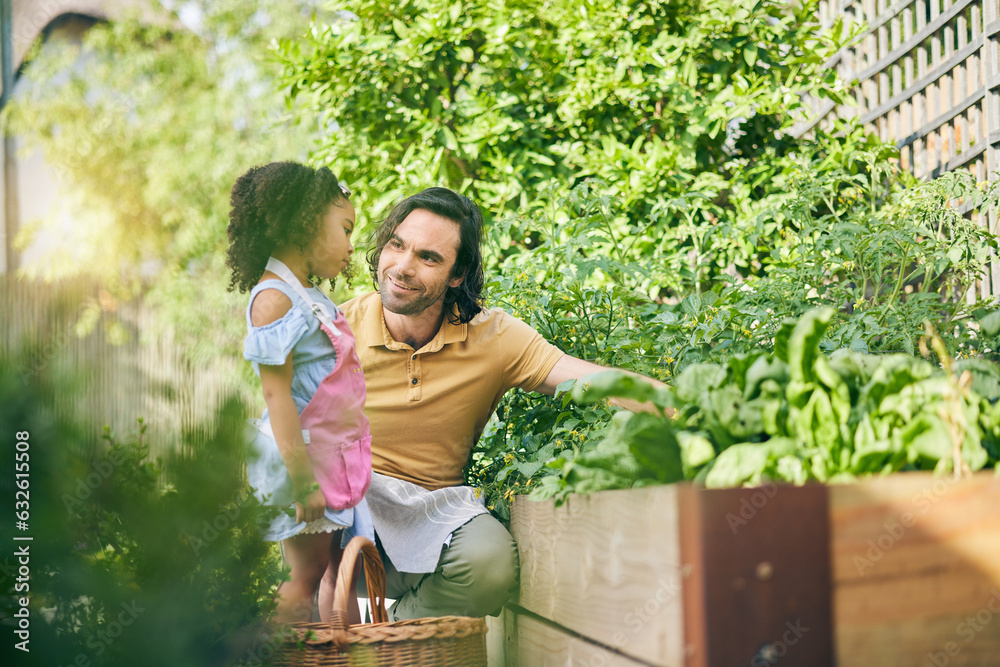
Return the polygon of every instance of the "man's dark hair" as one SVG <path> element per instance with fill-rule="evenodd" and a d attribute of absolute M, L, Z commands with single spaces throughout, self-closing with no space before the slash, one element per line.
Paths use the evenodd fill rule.
<path fill-rule="evenodd" d="M 460 244 L 451 277 L 465 277 L 458 287 L 448 287 L 444 297 L 444 306 L 450 322 L 454 324 L 467 323 L 482 310 L 484 276 L 481 247 L 483 230 L 483 219 L 479 207 L 469 198 L 442 187 L 432 187 L 405 199 L 395 206 L 381 222 L 375 232 L 375 245 L 368 253 L 367 258 L 376 289 L 378 288 L 378 266 L 381 253 L 399 225 L 415 210 L 425 210 L 455 222 L 460 227 Z M 457 315 L 452 312 L 451 304 L 456 305 Z"/>

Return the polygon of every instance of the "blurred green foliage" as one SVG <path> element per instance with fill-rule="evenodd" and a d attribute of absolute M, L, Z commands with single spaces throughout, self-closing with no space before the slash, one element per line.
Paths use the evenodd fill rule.
<path fill-rule="evenodd" d="M 6 469 L 14 470 L 15 455 L 28 488 L 16 489 L 13 473 L 2 480 L 4 506 L 14 515 L 16 491 L 25 492 L 16 500 L 27 500 L 25 527 L 4 520 L 0 534 L 7 548 L 2 557 L 2 624 L 8 639 L 3 644 L 4 665 L 220 665 L 254 657 L 261 649 L 259 629 L 270 609 L 275 588 L 284 576 L 277 550 L 258 536 L 257 521 L 263 510 L 248 492 L 243 471 L 243 407 L 233 401 L 221 405 L 214 429 L 186 434 L 188 452 L 151 460 L 141 419 L 135 434 L 121 440 L 107 431 L 100 446 L 89 446 L 91 425 L 53 411 L 56 393 L 85 390 L 69 377 L 45 371 L 22 377 L 14 357 L 0 360 L 0 421 L 4 426 L 1 455 Z M 14 630 L 23 597 L 29 604 L 29 653 L 16 650 Z M 30 550 L 25 561 L 14 550 L 22 546 Z"/>
<path fill-rule="evenodd" d="M 312 16 L 324 16 L 314 0 L 255 0 L 251 2 L 187 0 L 177 3 L 150 2 L 143 15 L 97 24 L 84 33 L 82 45 L 65 39 L 39 42 L 26 62 L 16 96 L 4 113 L 5 126 L 24 139 L 27 148 L 38 149 L 57 178 L 59 195 L 46 219 L 26 221 L 17 238 L 22 249 L 39 237 L 47 240 L 48 251 L 22 268 L 22 275 L 50 280 L 90 275 L 106 288 L 107 298 L 90 302 L 85 320 L 93 324 L 101 312 L 113 313 L 116 301 L 140 297 L 158 315 L 145 334 L 152 336 L 172 327 L 188 356 L 201 360 L 235 349 L 245 333 L 242 296 L 226 292 L 228 272 L 224 266 L 230 190 L 235 179 L 253 164 L 279 159 L 306 160 L 316 127 L 284 123 L 285 105 L 274 87 L 280 69 L 267 52 L 272 39 L 297 34 Z"/>

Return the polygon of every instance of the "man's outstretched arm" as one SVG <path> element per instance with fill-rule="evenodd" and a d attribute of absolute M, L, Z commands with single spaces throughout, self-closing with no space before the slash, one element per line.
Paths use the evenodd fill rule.
<path fill-rule="evenodd" d="M 544 381 L 537 387 L 536 391 L 549 395 L 554 395 L 557 386 L 568 379 L 580 379 L 596 373 L 608 370 L 621 370 L 603 366 L 568 355 L 564 354 L 552 369 Z M 632 399 L 618 398 L 611 398 L 610 403 L 615 406 L 634 412 L 657 412 L 656 408 L 650 403 L 641 403 Z M 666 386 L 660 381 L 629 371 L 621 371 L 648 381 L 654 385 L 660 387 Z"/>

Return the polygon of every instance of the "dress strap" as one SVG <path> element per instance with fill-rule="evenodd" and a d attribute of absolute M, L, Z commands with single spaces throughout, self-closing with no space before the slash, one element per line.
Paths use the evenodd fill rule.
<path fill-rule="evenodd" d="M 273 257 L 269 257 L 265 268 L 278 276 L 295 291 L 310 308 L 313 314 L 337 336 L 342 334 L 335 325 L 326 309 L 312 298 L 293 273 L 284 263 Z"/>

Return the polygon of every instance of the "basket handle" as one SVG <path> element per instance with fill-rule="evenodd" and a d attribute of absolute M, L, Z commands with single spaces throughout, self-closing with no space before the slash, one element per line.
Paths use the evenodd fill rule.
<path fill-rule="evenodd" d="M 343 552 L 336 581 L 330 623 L 333 634 L 333 641 L 340 651 L 345 650 L 348 642 L 348 616 L 347 607 L 349 596 L 349 587 L 353 579 L 356 561 L 359 553 L 363 556 L 364 572 L 372 613 L 372 619 L 374 623 L 388 622 L 388 617 L 385 606 L 385 592 L 386 580 L 384 566 L 378 550 L 372 541 L 359 535 L 350 540 Z"/>

